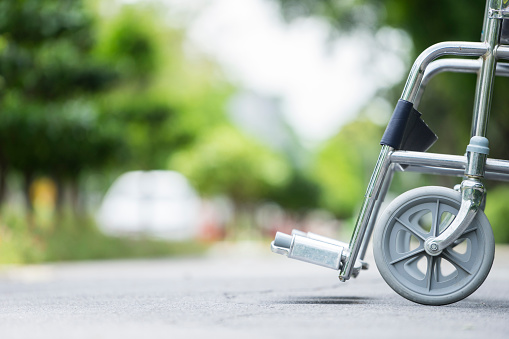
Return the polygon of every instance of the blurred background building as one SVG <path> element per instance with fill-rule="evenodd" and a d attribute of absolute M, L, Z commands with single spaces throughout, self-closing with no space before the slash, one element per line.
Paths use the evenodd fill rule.
<path fill-rule="evenodd" d="M 0 262 L 10 263 L 198 253 L 215 241 L 266 240 L 277 230 L 305 229 L 335 237 L 348 237 L 379 149 L 378 143 L 413 59 L 427 46 L 443 40 L 479 40 L 484 2 L 471 0 L 459 7 L 456 1 L 354 0 L 194 0 L 3 0 L 0 9 Z M 463 74 L 441 74 L 429 85 L 420 108 L 440 139 L 431 151 L 462 155 L 469 136 L 475 77 Z M 493 157 L 508 159 L 509 116 L 505 114 L 506 79 L 497 79 L 489 133 Z M 504 226 L 509 189 L 499 183 L 489 183 L 487 212 L 499 242 L 509 242 L 509 230 Z M 413 187 L 431 184 L 453 186 L 459 180 L 414 174 L 398 175 L 391 189 L 393 196 Z"/>

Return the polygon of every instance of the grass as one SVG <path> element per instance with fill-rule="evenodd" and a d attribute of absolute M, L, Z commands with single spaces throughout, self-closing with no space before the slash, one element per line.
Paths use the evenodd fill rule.
<path fill-rule="evenodd" d="M 47 262 L 130 258 L 143 258 L 194 255 L 204 254 L 208 245 L 196 241 L 172 242 L 147 238 L 117 237 L 106 235 L 99 231 L 92 218 L 88 217 L 77 217 L 69 215 L 64 217 L 41 220 L 18 213 L 14 213 L 4 210 L 0 217 L 0 264 L 25 264 Z"/>

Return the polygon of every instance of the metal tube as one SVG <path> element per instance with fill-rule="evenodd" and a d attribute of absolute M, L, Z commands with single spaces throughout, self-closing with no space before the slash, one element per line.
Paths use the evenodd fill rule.
<path fill-rule="evenodd" d="M 272 251 L 276 253 L 285 255 L 290 258 L 310 263 L 337 270 L 340 270 L 343 250 L 343 247 L 332 243 L 313 239 L 297 234 L 289 235 L 278 232 L 276 235 L 275 239 L 271 244 Z"/>
<path fill-rule="evenodd" d="M 394 175 L 394 165 L 391 165 L 389 168 L 377 198 L 370 218 L 369 223 L 366 229 L 364 237 L 360 250 L 359 254 L 359 258 L 362 262 L 364 260 L 368 245 L 376 223 L 380 208 L 383 202 L 388 191 Z"/>
<path fill-rule="evenodd" d="M 505 160 L 496 159 L 492 159 L 488 158 L 486 162 L 486 166 L 485 168 L 487 172 L 491 172 L 509 174 L 509 161 Z"/>
<path fill-rule="evenodd" d="M 466 157 L 464 156 L 430 153 L 407 151 L 396 151 L 391 154 L 391 161 L 398 164 L 407 165 L 431 166 L 438 167 L 455 168 L 464 169 L 466 164 Z"/>
<path fill-rule="evenodd" d="M 414 107 L 416 108 L 419 106 L 422 96 L 427 85 L 432 78 L 436 75 L 443 72 L 471 73 L 475 73 L 479 71 L 480 67 L 480 60 L 462 59 L 442 59 L 431 62 L 426 69 L 424 74 L 414 102 Z"/>
<path fill-rule="evenodd" d="M 496 57 L 493 51 L 498 43 L 500 34 L 501 20 L 497 19 L 488 19 L 486 30 L 484 35 L 485 39 L 485 43 L 489 48 L 483 56 L 480 70 L 477 81 L 474 105 L 474 112 L 472 122 L 471 136 L 480 136 L 485 137 L 486 133 L 488 120 L 491 106 L 491 99 L 495 74 Z"/>
<path fill-rule="evenodd" d="M 427 86 L 431 79 L 438 74 L 445 72 L 464 73 L 478 73 L 481 67 L 481 59 L 462 59 L 451 58 L 447 59 L 440 59 L 432 62 L 426 69 L 414 102 L 414 106 L 416 109 L 419 105 L 423 94 Z M 497 63 L 495 72 L 496 76 L 500 76 L 509 77 L 509 63 Z"/>
<path fill-rule="evenodd" d="M 426 239 L 424 246 L 426 252 L 431 255 L 437 255 L 455 241 L 466 229 L 478 212 L 484 198 L 485 188 L 479 179 L 484 176 L 486 159 L 488 150 L 488 141 L 485 137 L 491 105 L 491 98 L 493 90 L 493 84 L 495 76 L 496 58 L 493 52 L 499 41 L 502 20 L 490 18 L 486 23 L 484 35 L 484 41 L 489 48 L 482 58 L 481 67 L 478 75 L 474 105 L 470 143 L 467 148 L 467 162 L 465 172 L 466 179 L 461 183 L 461 194 L 462 200 L 460 208 L 456 216 L 450 225 L 442 234 Z"/>
<path fill-rule="evenodd" d="M 496 47 L 494 53 L 495 54 L 497 59 L 500 59 L 509 60 L 509 46 L 504 45 L 500 45 Z"/>
<path fill-rule="evenodd" d="M 407 166 L 404 168 L 402 168 L 398 171 L 405 172 L 413 172 L 426 174 L 441 175 L 449 176 L 462 177 L 464 176 L 464 169 L 453 169 L 440 167 L 426 166 Z"/>
<path fill-rule="evenodd" d="M 424 166 L 408 166 L 403 169 L 399 171 L 406 172 L 413 172 L 427 174 L 448 176 L 463 177 L 464 175 L 464 168 L 458 168 L 456 169 L 440 167 Z M 498 172 L 494 172 L 486 170 L 485 173 L 484 178 L 488 180 L 503 181 L 509 181 L 509 174 L 506 169 L 506 173 Z"/>
<path fill-rule="evenodd" d="M 488 11 L 487 15 L 490 19 L 492 18 L 501 19 L 505 18 L 509 18 L 509 4 L 507 0 L 487 0 L 487 3 L 489 3 Z M 485 16 L 486 18 L 486 14 L 485 12 Z"/>
<path fill-rule="evenodd" d="M 333 244 L 342 247 L 346 249 L 348 248 L 348 243 L 346 243 L 330 238 L 317 234 L 310 232 L 305 232 L 295 229 L 293 229 L 291 235 L 297 235 L 312 239 L 317 240 L 324 242 Z"/>
<path fill-rule="evenodd" d="M 481 56 L 488 51 L 488 47 L 485 43 L 479 42 L 442 42 L 431 46 L 421 53 L 414 63 L 408 77 L 402 94 L 401 99 L 411 102 L 414 102 L 419 87 L 425 70 L 429 63 L 430 63 L 437 58 L 446 55 L 469 56 Z"/>
<path fill-rule="evenodd" d="M 501 62 L 497 62 L 495 72 L 496 76 L 500 76 L 507 77 L 509 76 L 509 63 Z"/>
<path fill-rule="evenodd" d="M 391 155 L 391 162 L 395 164 L 407 165 L 416 167 L 441 168 L 447 170 L 464 170 L 466 168 L 467 160 L 466 156 L 451 155 L 408 151 L 394 151 Z M 491 179 L 496 176 L 500 176 L 509 175 L 509 160 L 494 159 L 488 158 L 486 161 L 485 169 L 486 173 L 485 175 L 487 179 Z"/>
<path fill-rule="evenodd" d="M 365 235 L 367 226 L 373 210 L 374 204 L 379 194 L 382 183 L 386 177 L 386 174 L 390 166 L 391 153 L 395 150 L 392 147 L 383 145 L 382 148 L 367 188 L 362 206 L 358 216 L 348 249 L 349 251 L 346 261 L 339 275 L 340 281 L 345 281 L 349 279 L 351 275 Z"/>
<path fill-rule="evenodd" d="M 481 41 L 483 41 L 485 40 L 484 35 L 485 30 L 486 32 L 487 20 L 488 22 L 490 8 L 491 0 L 486 0 L 485 10 L 483 19 L 483 23 L 481 35 Z"/>
<path fill-rule="evenodd" d="M 433 256 L 437 256 L 445 249 L 453 243 L 458 237 L 462 235 L 467 228 L 471 223 L 479 210 L 483 200 L 485 191 L 484 186 L 480 180 L 470 178 L 463 181 L 461 185 L 461 192 L 462 200 L 460 208 L 456 216 L 450 225 L 438 236 L 438 227 L 436 227 L 436 232 L 433 237 L 428 238 L 424 243 L 424 248 L 427 253 Z"/>

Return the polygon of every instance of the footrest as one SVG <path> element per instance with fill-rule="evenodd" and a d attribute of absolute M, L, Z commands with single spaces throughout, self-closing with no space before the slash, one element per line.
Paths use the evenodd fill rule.
<path fill-rule="evenodd" d="M 278 231 L 275 238 L 271 245 L 271 250 L 275 253 L 285 255 L 290 258 L 329 268 L 336 270 L 340 270 L 349 255 L 348 250 L 348 244 L 340 241 L 322 236 L 312 233 L 307 233 L 297 230 L 293 230 L 291 235 L 279 232 Z M 358 275 L 360 270 L 368 268 L 368 264 L 357 259 L 352 276 L 355 277 Z"/>

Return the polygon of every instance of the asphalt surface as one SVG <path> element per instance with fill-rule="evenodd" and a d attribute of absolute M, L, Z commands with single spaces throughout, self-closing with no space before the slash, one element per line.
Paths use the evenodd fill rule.
<path fill-rule="evenodd" d="M 498 247 L 494 266 L 484 285 L 470 297 L 453 305 L 434 307 L 417 305 L 398 296 L 384 283 L 371 259 L 371 268 L 347 283 L 337 281 L 337 272 L 288 259 L 270 252 L 267 246 L 250 245 L 219 246 L 207 258 L 95 262 L 0 268 L 0 338 L 67 338 L 327 338 L 501 338 L 509 338 L 509 247 Z"/>

